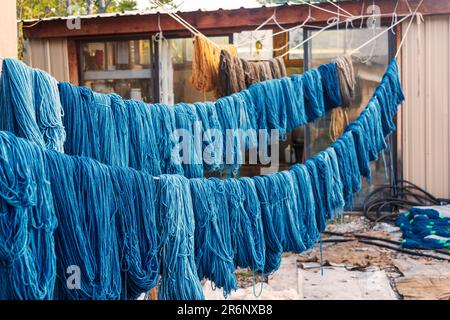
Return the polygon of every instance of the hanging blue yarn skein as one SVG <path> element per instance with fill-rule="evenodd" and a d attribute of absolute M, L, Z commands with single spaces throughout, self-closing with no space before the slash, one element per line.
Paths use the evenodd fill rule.
<path fill-rule="evenodd" d="M 301 229 L 302 220 L 298 218 L 298 209 L 293 178 L 289 172 L 285 171 L 273 174 L 266 177 L 266 187 L 268 191 L 268 197 L 272 212 L 272 216 L 277 217 L 275 220 L 280 224 L 275 226 L 283 247 L 283 251 L 299 253 L 303 252 L 307 248 L 303 242 L 304 234 L 302 233 L 307 231 Z"/>
<path fill-rule="evenodd" d="M 282 240 L 284 231 L 282 225 L 283 220 L 281 215 L 274 215 L 274 210 L 272 210 L 272 206 L 269 201 L 269 195 L 267 187 L 267 178 L 255 176 L 253 179 L 260 203 L 262 220 L 266 250 L 264 272 L 266 274 L 271 274 L 280 268 L 281 261 L 283 250 Z"/>
<path fill-rule="evenodd" d="M 240 139 L 240 145 L 246 150 L 258 147 L 258 138 L 257 133 L 255 107 L 251 98 L 251 94 L 246 90 L 231 95 L 233 99 L 238 121 L 238 139 Z"/>
<path fill-rule="evenodd" d="M 246 149 L 257 148 L 258 144 L 258 116 L 256 111 L 256 107 L 251 92 L 247 89 L 240 91 L 239 94 L 240 97 L 243 101 L 243 112 L 241 112 L 240 120 L 241 126 L 248 130 L 255 130 L 255 137 L 250 137 L 248 143 L 246 145 Z"/>
<path fill-rule="evenodd" d="M 332 145 L 337 155 L 337 161 L 339 165 L 339 170 L 343 184 L 343 189 L 344 199 L 347 207 L 351 209 L 353 202 L 353 194 L 361 190 L 361 177 L 353 139 L 353 135 L 349 132 L 346 132 Z"/>
<path fill-rule="evenodd" d="M 113 165 L 118 165 L 121 161 L 120 156 L 116 149 L 119 145 L 117 140 L 116 125 L 112 108 L 111 109 L 112 101 L 111 96 L 93 92 L 93 106 L 91 106 L 91 113 L 95 107 L 97 122 L 95 125 L 95 129 L 97 133 L 97 139 L 99 154 L 99 158 L 97 160 L 104 164 Z"/>
<path fill-rule="evenodd" d="M 318 118 L 322 117 L 325 112 L 324 100 L 323 87 L 319 71 L 313 69 L 307 71 L 302 75 L 303 91 L 305 107 L 305 111 L 307 116 L 308 122 L 314 122 Z"/>
<path fill-rule="evenodd" d="M 340 89 L 340 83 L 339 74 L 336 62 L 330 62 L 332 63 L 323 64 L 319 66 L 317 70 L 320 74 L 323 87 L 323 91 L 325 111 L 328 111 L 332 109 L 337 107 L 342 106 L 342 101 Z"/>
<path fill-rule="evenodd" d="M 314 197 L 315 209 L 316 223 L 318 227 L 319 233 L 323 232 L 326 228 L 327 215 L 326 202 L 324 196 L 324 192 L 323 185 L 319 177 L 316 161 L 310 159 L 304 162 L 310 176 L 312 188 L 313 195 Z"/>
<path fill-rule="evenodd" d="M 215 179 L 191 179 L 190 184 L 195 217 L 195 256 L 199 279 L 207 278 L 214 282 L 215 286 L 223 289 L 224 296 L 227 297 L 232 291 L 237 289 L 237 285 L 234 273 L 235 268 L 233 258 L 233 252 L 230 229 L 230 222 L 228 208 L 226 204 L 226 197 L 223 180 Z"/>
<path fill-rule="evenodd" d="M 128 167 L 130 162 L 130 134 L 129 130 L 130 126 L 130 121 L 129 114 L 124 101 L 121 97 L 115 94 L 110 94 L 109 97 L 111 101 L 112 118 L 114 119 L 114 125 L 116 136 L 116 141 L 117 145 L 114 147 L 115 151 L 115 161 L 111 161 L 116 165 L 124 167 Z"/>
<path fill-rule="evenodd" d="M 55 291 L 55 298 L 67 300 L 92 300 L 119 299 L 122 288 L 115 219 L 114 215 L 116 210 L 112 182 L 107 167 L 91 159 L 65 156 L 54 152 L 46 152 L 46 161 L 49 167 L 51 187 L 59 225 L 55 233 L 55 237 L 57 261 L 57 281 Z M 73 290 L 68 286 L 67 271 L 72 272 L 80 271 L 80 289 Z"/>
<path fill-rule="evenodd" d="M 215 106 L 212 102 L 199 103 L 199 102 L 194 104 L 198 118 L 202 125 L 203 147 L 203 154 L 204 170 L 207 172 L 221 171 L 223 167 L 222 163 L 223 147 L 223 138 L 222 129 L 220 124 Z"/>
<path fill-rule="evenodd" d="M 176 150 L 177 137 L 175 132 L 176 128 L 175 123 L 175 113 L 173 108 L 163 104 L 155 104 L 150 107 L 154 119 L 153 122 L 155 131 L 158 135 L 157 145 L 159 152 L 160 164 L 161 170 L 163 174 L 179 174 L 183 175 L 184 173 L 179 154 Z"/>
<path fill-rule="evenodd" d="M 194 255 L 195 251 L 194 235 L 195 233 L 195 222 L 192 199 L 189 184 L 189 180 L 184 177 L 176 175 L 162 175 L 157 182 L 157 197 L 158 201 L 157 212 L 157 223 L 160 236 L 160 248 L 159 253 L 161 264 L 161 276 L 158 288 L 158 297 L 162 300 L 203 300 L 204 298 L 201 285 L 197 273 Z"/>
<path fill-rule="evenodd" d="M 302 235 L 302 239 L 306 249 L 311 248 L 316 242 L 320 234 L 316 220 L 314 198 L 310 177 L 306 166 L 298 164 L 293 166 L 289 170 L 293 179 L 294 189 L 297 196 L 297 210 L 298 220 L 300 224 L 300 231 Z"/>
<path fill-rule="evenodd" d="M 198 121 L 198 117 L 196 111 L 195 106 L 191 104 L 179 103 L 174 106 L 176 125 L 176 129 L 183 132 L 179 132 L 178 138 L 182 138 L 179 142 L 182 147 L 182 162 L 185 176 L 189 178 L 198 178 L 203 177 L 204 173 L 203 169 L 202 150 L 202 129 L 201 125 Z"/>
<path fill-rule="evenodd" d="M 48 179 L 48 169 L 44 161 L 43 151 L 36 145 L 17 138 L 10 133 L 0 131 L 0 258 L 0 300 L 37 300 L 52 299 L 56 275 L 56 263 L 54 247 L 54 231 L 57 226 L 52 196 Z"/>
<path fill-rule="evenodd" d="M 92 99 L 92 93 L 89 89 L 73 85 L 69 83 L 62 82 L 58 84 L 61 103 L 64 110 L 63 124 L 67 133 L 67 138 L 64 145 L 65 154 L 84 156 L 93 158 L 98 157 L 98 150 L 93 147 L 94 143 L 94 134 L 92 127 L 95 123 L 93 116 L 88 105 L 88 101 Z"/>
<path fill-rule="evenodd" d="M 287 132 L 291 132 L 298 127 L 302 126 L 307 123 L 304 104 L 303 91 L 303 84 L 300 75 L 295 77 L 285 77 L 280 79 L 284 94 L 286 102 Z"/>
<path fill-rule="evenodd" d="M 152 116 L 151 107 L 143 102 L 135 100 L 125 100 L 125 105 L 129 112 L 130 126 L 130 166 L 138 170 L 142 170 L 154 176 L 159 176 L 161 172 L 159 153 L 157 146 L 156 132 Z"/>
<path fill-rule="evenodd" d="M 232 246 L 234 250 L 234 257 L 235 265 L 242 268 L 249 268 L 254 272 L 261 272 L 264 268 L 264 262 L 265 252 L 262 223 L 261 218 L 261 212 L 256 203 L 251 201 L 256 199 L 256 190 L 249 180 L 244 178 L 242 182 L 237 179 L 226 179 L 224 183 L 227 196 L 230 219 Z"/>
<path fill-rule="evenodd" d="M 13 59 L 4 59 L 2 67 L 1 84 L 0 129 L 15 133 L 18 137 L 22 137 L 34 142 L 43 147 L 45 146 L 45 142 L 39 128 L 36 117 L 36 110 L 34 105 L 33 76 L 33 70 L 21 62 Z"/>
<path fill-rule="evenodd" d="M 266 92 L 263 87 L 261 83 L 257 83 L 252 85 L 248 89 L 252 97 L 255 108 L 255 112 L 257 116 L 257 124 L 259 129 L 264 130 L 268 128 L 267 120 L 266 99 Z"/>
<path fill-rule="evenodd" d="M 325 151 L 324 155 L 327 155 L 324 158 L 327 163 L 327 167 L 330 172 L 331 191 L 330 193 L 331 201 L 331 205 L 330 209 L 333 213 L 337 212 L 343 214 L 343 210 L 345 205 L 344 192 L 344 188 L 339 166 L 338 157 L 336 151 L 333 147 L 328 147 Z M 356 179 L 360 179 L 359 175 Z"/>
<path fill-rule="evenodd" d="M 121 298 L 129 300 L 138 298 L 140 294 L 150 291 L 157 283 L 159 271 L 158 250 L 158 238 L 155 213 L 155 190 L 153 177 L 145 173 L 126 168 L 111 167 L 110 172 L 114 190 L 114 197 L 116 201 L 117 212 L 116 217 L 117 239 L 119 249 L 122 274 L 122 287 Z"/>
<path fill-rule="evenodd" d="M 350 131 L 353 136 L 354 141 L 355 145 L 355 149 L 358 161 L 361 176 L 365 177 L 369 185 L 372 183 L 371 168 L 369 157 L 369 155 L 365 141 L 364 129 L 359 121 L 356 121 L 347 126 L 346 131 Z"/>
<path fill-rule="evenodd" d="M 280 79 L 275 79 L 273 80 L 261 82 L 265 92 L 265 99 L 266 117 L 268 129 L 270 130 L 274 129 L 279 131 L 280 136 L 282 140 L 286 140 L 287 124 L 286 102 L 285 100 L 281 83 Z"/>
<path fill-rule="evenodd" d="M 34 102 L 36 113 L 36 120 L 43 137 L 47 149 L 60 152 L 64 152 L 64 144 L 66 137 L 66 133 L 62 123 L 63 111 L 59 96 L 58 83 L 55 79 L 45 72 L 37 69 L 33 69 L 34 87 Z"/>
<path fill-rule="evenodd" d="M 233 97 L 229 96 L 218 99 L 215 104 L 216 106 L 218 118 L 222 128 L 224 136 L 223 140 L 224 146 L 224 156 L 222 160 L 224 161 L 226 170 L 227 177 L 230 177 L 231 175 L 238 176 L 240 168 L 243 162 L 241 140 L 238 133 L 239 125 L 239 115 Z"/>

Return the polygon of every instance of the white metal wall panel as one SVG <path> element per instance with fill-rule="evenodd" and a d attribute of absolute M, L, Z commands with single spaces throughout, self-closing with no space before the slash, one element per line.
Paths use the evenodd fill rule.
<path fill-rule="evenodd" d="M 403 171 L 404 178 L 417 184 L 437 196 L 450 198 L 450 110 L 450 16 L 432 16 L 426 18 L 423 24 L 413 23 L 409 32 L 402 51 L 401 64 L 403 86 L 405 91 L 406 100 L 401 113 L 401 128 Z M 406 30 L 408 23 L 404 23 L 402 29 Z"/>

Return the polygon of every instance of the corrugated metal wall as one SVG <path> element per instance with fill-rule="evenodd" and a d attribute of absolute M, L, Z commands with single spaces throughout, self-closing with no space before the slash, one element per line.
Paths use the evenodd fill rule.
<path fill-rule="evenodd" d="M 32 39 L 28 41 L 25 58 L 28 65 L 47 71 L 59 81 L 69 81 L 69 65 L 68 58 L 67 39 Z"/>
<path fill-rule="evenodd" d="M 437 196 L 450 198 L 450 106 L 450 15 L 426 17 L 423 24 L 413 23 L 403 48 L 401 59 L 402 79 L 407 101 L 401 111 L 401 141 L 403 169 L 403 177 L 417 184 Z M 401 29 L 406 30 L 406 22 Z"/>

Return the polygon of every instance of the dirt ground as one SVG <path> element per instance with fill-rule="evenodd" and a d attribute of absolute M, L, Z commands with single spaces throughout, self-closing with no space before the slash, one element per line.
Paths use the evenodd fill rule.
<path fill-rule="evenodd" d="M 322 237 L 322 251 L 319 244 L 311 251 L 298 255 L 285 253 L 281 268 L 274 274 L 264 278 L 264 283 L 261 293 L 260 277 L 254 282 L 252 273 L 246 270 L 237 270 L 239 289 L 227 298 L 232 300 L 259 299 L 267 300 L 276 299 L 334 299 L 338 300 L 367 299 L 383 300 L 388 299 L 433 299 L 450 300 L 450 265 L 448 261 L 408 254 L 384 247 L 399 247 L 396 245 L 373 239 L 387 239 L 397 241 L 401 240 L 401 234 L 397 227 L 384 223 L 373 224 L 361 216 L 346 216 L 344 223 L 336 223 L 329 225 Z M 211 290 L 209 282 L 204 284 L 206 299 L 224 299 L 220 290 Z M 413 250 L 415 254 L 421 253 L 436 254 L 432 251 L 421 251 Z"/>

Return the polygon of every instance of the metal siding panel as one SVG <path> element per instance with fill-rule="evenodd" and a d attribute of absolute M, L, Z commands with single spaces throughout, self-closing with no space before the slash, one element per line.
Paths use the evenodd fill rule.
<path fill-rule="evenodd" d="M 450 16 L 433 16 L 425 18 L 425 22 L 421 25 L 413 24 L 409 33 L 402 52 L 402 76 L 406 99 L 402 115 L 403 174 L 405 178 L 425 188 L 430 192 L 439 197 L 450 197 L 450 147 L 450 114 L 449 110 L 450 104 L 450 63 L 448 58 L 450 54 Z"/>

